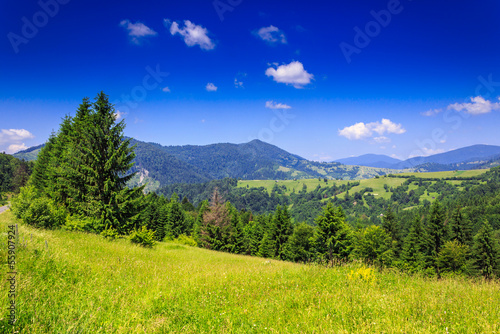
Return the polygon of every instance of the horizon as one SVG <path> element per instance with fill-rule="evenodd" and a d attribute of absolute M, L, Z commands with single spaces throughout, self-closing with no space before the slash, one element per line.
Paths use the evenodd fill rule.
<path fill-rule="evenodd" d="M 500 23 L 497 19 L 500 3 L 489 1 L 474 3 L 460 1 L 449 4 L 406 0 L 339 2 L 335 4 L 325 1 L 254 2 L 217 0 L 158 4 L 153 1 L 109 1 L 104 6 L 95 1 L 81 3 L 64 0 L 44 0 L 28 4 L 4 3 L 0 49 L 4 57 L 0 99 L 0 150 L 11 154 L 44 143 L 66 115 L 73 115 L 84 97 L 92 99 L 103 90 L 115 105 L 118 117 L 126 121 L 125 135 L 141 141 L 158 143 L 165 146 L 243 143 L 258 139 L 309 160 L 330 161 L 368 154 L 379 154 L 402 160 L 417 156 L 428 156 L 474 145 L 500 145 L 496 127 L 500 122 L 500 66 L 496 58 L 499 51 Z"/>

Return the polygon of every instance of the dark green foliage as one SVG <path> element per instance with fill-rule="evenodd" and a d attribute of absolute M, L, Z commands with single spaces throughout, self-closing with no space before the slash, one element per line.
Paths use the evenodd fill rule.
<path fill-rule="evenodd" d="M 447 232 L 445 224 L 445 218 L 443 210 L 439 201 L 436 200 L 431 207 L 431 210 L 429 216 L 427 228 L 428 244 L 428 254 L 430 257 L 431 264 L 432 262 L 439 276 L 439 267 L 437 261 L 438 255 L 447 239 Z"/>
<path fill-rule="evenodd" d="M 345 216 L 341 207 L 335 208 L 330 202 L 324 209 L 322 214 L 316 218 L 317 229 L 314 242 L 316 251 L 319 257 L 328 262 L 335 260 L 345 260 L 349 257 L 352 247 L 352 239 L 350 227 L 345 222 Z"/>
<path fill-rule="evenodd" d="M 3 192 L 12 192 L 17 193 L 21 187 L 25 186 L 28 180 L 33 168 L 33 163 L 20 160 L 10 155 L 0 153 L 0 194 Z"/>
<path fill-rule="evenodd" d="M 286 207 L 278 206 L 271 220 L 271 224 L 268 236 L 270 238 L 274 241 L 274 251 L 272 252 L 272 256 L 281 259 L 285 259 L 285 245 L 293 231 L 290 217 Z"/>
<path fill-rule="evenodd" d="M 379 267 L 392 265 L 391 264 L 394 258 L 394 254 L 392 246 L 392 239 L 390 235 L 386 230 L 379 226 L 372 225 L 355 233 L 355 247 L 352 255 L 356 258 L 360 259 L 369 264 L 377 265 Z"/>
<path fill-rule="evenodd" d="M 249 221 L 243 228 L 243 253 L 249 255 L 259 255 L 259 249 L 261 241 L 263 238 L 263 226 L 266 225 L 262 223 L 262 220 L 266 218 L 265 216 L 259 216 L 259 221 Z"/>
<path fill-rule="evenodd" d="M 41 198 L 33 186 L 22 188 L 20 194 L 12 201 L 12 209 L 16 217 L 20 219 L 25 223 L 40 228 L 56 228 L 61 226 L 65 223 L 66 213 L 64 209 L 56 205 L 53 200 L 43 197 Z"/>
<path fill-rule="evenodd" d="M 259 247 L 258 256 L 266 258 L 272 258 L 274 257 L 275 249 L 275 244 L 274 240 L 270 237 L 268 233 L 266 232 L 263 237 L 260 243 Z"/>
<path fill-rule="evenodd" d="M 440 252 L 439 252 L 437 261 L 441 273 L 463 273 L 467 271 L 467 262 L 468 246 L 461 244 L 457 239 L 449 241 L 444 244 Z"/>
<path fill-rule="evenodd" d="M 189 232 L 190 228 L 187 223 L 186 217 L 181 205 L 178 200 L 178 197 L 175 193 L 171 198 L 170 203 L 167 204 L 166 209 L 165 234 L 170 236 L 176 238 L 182 234 L 185 234 Z"/>
<path fill-rule="evenodd" d="M 406 238 L 405 237 L 401 256 L 402 268 L 411 272 L 416 272 L 424 269 L 426 264 L 425 257 L 425 252 L 426 238 L 425 231 L 422 226 L 420 217 L 417 215 L 414 219 L 410 229 L 409 233 Z"/>
<path fill-rule="evenodd" d="M 301 223 L 294 227 L 293 234 L 289 238 L 287 243 L 285 247 L 285 259 L 295 262 L 302 262 L 306 263 L 314 260 L 314 234 L 315 228 L 305 223 Z"/>
<path fill-rule="evenodd" d="M 131 232 L 129 236 L 129 240 L 133 243 L 137 244 L 144 247 L 151 248 L 156 244 L 156 241 L 154 236 L 155 232 L 147 229 L 144 225 L 141 229 L 133 229 Z"/>
<path fill-rule="evenodd" d="M 491 225 L 486 221 L 484 221 L 483 225 L 476 236 L 474 238 L 474 244 L 472 252 L 473 256 L 473 264 L 474 268 L 479 274 L 488 279 L 500 274 L 499 272 L 500 266 L 500 258 L 499 260 L 500 252 L 498 242 L 494 237 Z"/>
<path fill-rule="evenodd" d="M 462 211 L 459 206 L 453 213 L 450 220 L 451 224 L 451 236 L 452 240 L 457 240 L 460 244 L 470 246 L 472 245 L 473 238 L 472 237 L 472 230 L 470 226 L 470 222 L 467 218 L 463 216 Z"/>
<path fill-rule="evenodd" d="M 51 198 L 57 203 L 63 205 L 71 214 L 82 215 L 95 218 L 94 230 L 100 232 L 107 226 L 116 230 L 121 234 L 127 234 L 136 224 L 140 211 L 142 188 L 129 189 L 125 186 L 133 175 L 127 174 L 132 166 L 135 155 L 129 139 L 123 138 L 123 132 L 125 125 L 123 121 L 117 123 L 114 107 L 110 104 L 107 96 L 101 91 L 93 104 L 86 97 L 76 112 L 75 117 L 66 116 L 63 121 L 57 134 L 52 136 L 39 155 L 32 178 L 32 183 L 42 195 Z"/>

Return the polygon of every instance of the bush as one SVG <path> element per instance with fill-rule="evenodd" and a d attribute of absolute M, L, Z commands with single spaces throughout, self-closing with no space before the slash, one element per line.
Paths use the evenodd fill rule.
<path fill-rule="evenodd" d="M 174 240 L 174 242 L 190 246 L 195 247 L 197 246 L 197 242 L 190 236 L 186 236 L 185 234 L 180 234 L 179 237 Z"/>
<path fill-rule="evenodd" d="M 94 222 L 91 218 L 80 216 L 71 215 L 66 218 L 66 223 L 61 227 L 66 230 L 73 231 L 87 232 L 91 232 L 93 228 Z"/>
<path fill-rule="evenodd" d="M 130 233 L 129 238 L 132 243 L 138 244 L 144 247 L 152 248 L 155 245 L 156 241 L 154 237 L 155 233 L 154 231 L 149 230 L 144 226 L 139 230 L 135 229 Z"/>
<path fill-rule="evenodd" d="M 45 197 L 41 197 L 36 199 L 32 201 L 28 208 L 22 215 L 22 219 L 24 223 L 37 227 L 46 228 L 56 228 L 61 226 L 65 223 L 66 215 L 65 210 L 56 206 L 53 201 Z"/>
<path fill-rule="evenodd" d="M 102 236 L 106 239 L 110 240 L 114 240 L 119 237 L 119 234 L 117 230 L 111 227 L 106 226 L 106 228 L 99 234 Z"/>
<path fill-rule="evenodd" d="M 16 218 L 24 220 L 23 216 L 25 215 L 32 202 L 39 197 L 39 195 L 36 190 L 34 186 L 21 187 L 20 192 L 17 196 L 12 199 L 12 206 L 11 204 L 12 211 L 16 217 Z"/>

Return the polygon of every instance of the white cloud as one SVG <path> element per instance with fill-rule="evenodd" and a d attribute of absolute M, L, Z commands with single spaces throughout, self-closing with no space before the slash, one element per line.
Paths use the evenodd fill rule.
<path fill-rule="evenodd" d="M 153 36 L 157 35 L 157 33 L 142 23 L 138 22 L 134 23 L 130 22 L 130 20 L 126 19 L 128 20 L 123 20 L 120 22 L 120 26 L 124 27 L 128 32 L 128 34 L 131 39 L 133 43 L 139 44 L 140 42 L 140 38 L 149 36 Z"/>
<path fill-rule="evenodd" d="M 166 93 L 171 92 L 171 91 L 169 87 L 165 87 L 161 90 L 164 92 L 168 92 Z"/>
<path fill-rule="evenodd" d="M 201 49 L 207 50 L 211 50 L 215 48 L 215 45 L 208 35 L 208 30 L 200 25 L 197 25 L 188 20 L 184 20 L 184 27 L 180 27 L 176 21 L 172 22 L 168 19 L 164 19 L 164 24 L 169 30 L 172 35 L 180 34 L 186 44 L 191 47 L 197 45 L 199 45 Z"/>
<path fill-rule="evenodd" d="M 118 110 L 117 109 L 114 115 L 115 115 L 115 120 L 118 121 L 124 117 L 127 113 L 126 112 L 122 112 Z"/>
<path fill-rule="evenodd" d="M 257 32 L 256 34 L 263 40 L 272 43 L 281 43 L 286 44 L 287 42 L 286 38 L 283 32 L 276 27 L 272 25 L 268 27 L 266 27 L 260 28 Z"/>
<path fill-rule="evenodd" d="M 376 143 L 390 143 L 391 141 L 391 139 L 385 136 L 378 136 L 380 137 L 375 137 L 373 138 Z"/>
<path fill-rule="evenodd" d="M 291 106 L 287 105 L 288 104 L 277 103 L 273 101 L 267 101 L 265 105 L 266 108 L 273 109 L 291 109 Z"/>
<path fill-rule="evenodd" d="M 271 67 L 266 70 L 265 74 L 268 76 L 273 77 L 273 80 L 280 83 L 290 84 L 297 88 L 303 88 L 303 86 L 309 84 L 314 77 L 313 75 L 309 73 L 304 69 L 303 64 L 298 61 L 294 61 L 289 64 L 279 66 L 276 68 Z"/>
<path fill-rule="evenodd" d="M 439 113 L 440 113 L 444 110 L 442 109 L 430 109 L 430 110 L 420 113 L 424 116 L 427 116 L 428 117 L 436 115 Z"/>
<path fill-rule="evenodd" d="M 6 153 L 7 153 L 11 154 L 16 153 L 20 151 L 25 150 L 28 148 L 24 143 L 20 143 L 22 144 L 15 144 L 9 145 L 9 146 Z"/>
<path fill-rule="evenodd" d="M 23 141 L 25 140 L 34 138 L 34 135 L 27 130 L 23 129 L 0 129 L 0 146 L 7 146 L 6 154 L 7 153 L 11 154 L 16 152 L 27 148 Z"/>
<path fill-rule="evenodd" d="M 489 113 L 495 110 L 500 110 L 500 102 L 493 102 L 486 100 L 480 96 L 470 98 L 472 103 L 457 103 L 449 105 L 448 110 L 463 111 L 468 114 L 477 115 Z"/>
<path fill-rule="evenodd" d="M 339 135 L 345 137 L 350 140 L 356 140 L 365 139 L 371 137 L 376 133 L 380 136 L 374 138 L 375 141 L 380 143 L 383 142 L 387 142 L 388 138 L 382 135 L 386 133 L 398 134 L 402 134 L 407 131 L 401 126 L 403 125 L 394 123 L 388 119 L 382 119 L 382 121 L 367 123 L 360 122 L 348 127 L 338 131 Z"/>
<path fill-rule="evenodd" d="M 212 83 L 207 83 L 206 88 L 206 90 L 210 92 L 215 91 L 217 91 L 218 87 L 216 86 Z"/>

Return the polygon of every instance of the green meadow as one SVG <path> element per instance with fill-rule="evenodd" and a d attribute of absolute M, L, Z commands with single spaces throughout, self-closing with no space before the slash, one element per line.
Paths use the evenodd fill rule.
<path fill-rule="evenodd" d="M 374 192 L 369 192 L 376 197 L 380 197 L 385 199 L 389 199 L 392 193 L 385 190 L 384 185 L 387 185 L 389 188 L 401 186 L 406 178 L 382 176 L 378 178 L 374 178 L 357 180 L 328 180 L 326 182 L 322 179 L 274 180 L 238 180 L 238 187 L 249 188 L 253 188 L 264 187 L 270 193 L 275 185 L 282 186 L 286 186 L 285 194 L 290 195 L 293 191 L 298 192 L 303 189 L 304 183 L 307 187 L 307 191 L 313 191 L 318 185 L 322 187 L 328 187 L 334 185 L 339 185 L 356 182 L 360 182 L 359 186 L 354 187 L 348 192 L 352 194 L 367 188 L 372 188 Z M 479 176 L 490 169 L 481 169 L 479 170 L 454 171 L 419 173 L 407 173 L 395 174 L 398 176 L 414 176 L 418 178 L 448 178 L 457 177 L 462 178 Z M 430 193 L 429 196 L 425 195 L 421 197 L 422 200 L 426 199 L 433 202 L 433 197 L 437 197 L 439 193 Z M 448 180 L 448 183 L 461 185 L 461 180 Z M 345 192 L 337 196 L 343 199 Z"/>
<path fill-rule="evenodd" d="M 2 268 L 4 275 L 9 271 L 6 264 L 7 227 L 12 224 L 19 223 L 19 240 L 16 252 L 17 285 L 16 290 L 17 321 L 14 329 L 9 325 L 6 307 L 8 303 L 7 282 L 3 278 L 0 299 L 0 333 L 275 333 L 500 333 L 500 282 L 458 277 L 439 280 L 409 275 L 390 270 L 380 271 L 355 263 L 331 268 L 315 265 L 305 265 L 211 251 L 179 244 L 162 242 L 151 249 L 136 246 L 124 239 L 108 241 L 97 235 L 59 230 L 42 230 L 23 225 L 9 211 L 0 215 L 0 229 Z"/>

